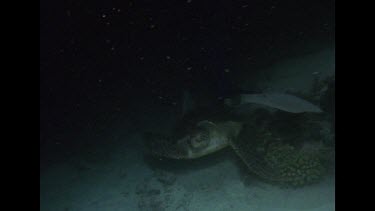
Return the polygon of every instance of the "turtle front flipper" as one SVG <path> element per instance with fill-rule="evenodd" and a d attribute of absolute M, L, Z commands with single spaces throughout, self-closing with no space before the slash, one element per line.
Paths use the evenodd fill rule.
<path fill-rule="evenodd" d="M 326 171 L 326 167 L 320 155 L 322 154 L 319 147 L 314 145 L 309 145 L 303 148 L 297 147 L 290 144 L 286 141 L 282 141 L 278 136 L 274 136 L 268 129 L 264 130 L 260 128 L 253 122 L 246 125 L 238 137 L 231 139 L 229 143 L 236 153 L 246 165 L 250 171 L 267 181 L 276 183 L 283 186 L 300 187 L 318 182 L 322 179 Z"/>
<path fill-rule="evenodd" d="M 252 142 L 241 141 L 233 139 L 229 141 L 230 145 L 233 149 L 235 152 L 245 164 L 251 172 L 263 179 L 270 181 L 277 182 L 282 180 L 281 174 L 279 173 L 277 169 L 275 169 L 268 165 L 266 161 L 264 159 L 264 155 L 257 151 L 251 143 Z"/>

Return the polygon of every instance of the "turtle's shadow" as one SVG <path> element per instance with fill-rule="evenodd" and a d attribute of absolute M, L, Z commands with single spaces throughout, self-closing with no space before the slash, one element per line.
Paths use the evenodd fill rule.
<path fill-rule="evenodd" d="M 157 170 L 162 170 L 179 174 L 183 174 L 188 173 L 192 171 L 196 171 L 201 169 L 205 169 L 211 166 L 216 165 L 228 159 L 235 159 L 234 157 L 236 156 L 232 149 L 229 147 L 221 150 L 215 153 L 195 159 L 180 159 L 160 158 L 148 155 L 144 155 L 144 160 L 149 167 L 154 170 L 159 169 Z"/>
<path fill-rule="evenodd" d="M 263 182 L 261 178 L 251 172 L 243 162 L 235 153 L 230 147 L 228 147 L 220 151 L 197 159 L 180 160 L 165 158 L 160 159 L 152 156 L 143 156 L 146 163 L 152 170 L 157 171 L 161 170 L 175 174 L 187 174 L 195 171 L 209 168 L 223 162 L 230 161 L 236 166 L 235 169 L 238 172 L 240 179 L 245 186 L 251 186 L 258 185 L 258 183 Z"/>

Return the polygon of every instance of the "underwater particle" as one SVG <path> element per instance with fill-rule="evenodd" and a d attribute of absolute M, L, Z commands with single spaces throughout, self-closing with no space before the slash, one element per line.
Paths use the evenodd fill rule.
<path fill-rule="evenodd" d="M 101 16 L 102 18 L 106 18 L 108 16 L 106 14 L 102 14 Z"/>
<path fill-rule="evenodd" d="M 193 1 L 191 0 L 187 0 L 187 3 L 191 3 Z"/>
<path fill-rule="evenodd" d="M 224 105 L 228 106 L 232 106 L 233 104 L 233 102 L 231 98 L 225 98 L 224 101 Z"/>
<path fill-rule="evenodd" d="M 225 70 L 223 71 L 227 73 L 231 71 L 230 70 L 229 68 L 225 68 L 227 69 L 223 69 Z"/>
<path fill-rule="evenodd" d="M 187 70 L 190 70 L 188 71 L 192 70 L 192 67 L 187 67 Z"/>
<path fill-rule="evenodd" d="M 167 61 L 168 60 L 172 58 L 170 56 L 166 56 Z"/>

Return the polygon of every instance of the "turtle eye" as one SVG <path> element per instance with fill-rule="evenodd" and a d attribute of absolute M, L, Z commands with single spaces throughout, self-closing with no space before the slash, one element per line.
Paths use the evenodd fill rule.
<path fill-rule="evenodd" d="M 190 141 L 191 145 L 195 148 L 198 148 L 207 146 L 209 142 L 209 135 L 207 131 L 200 131 L 200 132 L 193 136 L 192 137 Z"/>

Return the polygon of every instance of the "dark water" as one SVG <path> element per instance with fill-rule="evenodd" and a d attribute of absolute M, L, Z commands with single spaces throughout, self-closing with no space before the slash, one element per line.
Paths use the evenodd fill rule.
<path fill-rule="evenodd" d="M 201 105 L 214 105 L 222 102 L 223 98 L 230 97 L 240 93 L 256 93 L 264 91 L 258 88 L 245 89 L 238 83 L 244 81 L 244 75 L 253 81 L 266 69 L 279 62 L 292 58 L 315 54 L 327 49 L 335 49 L 335 1 L 277 1 L 273 0 L 241 1 L 152 1 L 142 0 L 135 1 L 41 1 L 40 28 L 40 129 L 41 169 L 42 175 L 53 166 L 90 151 L 91 147 L 96 149 L 105 148 L 120 143 L 126 146 L 140 146 L 142 140 L 127 138 L 131 134 L 137 134 L 146 130 L 167 131 L 174 127 L 180 116 L 183 102 L 181 101 L 184 91 L 188 90 Z M 334 80 L 329 83 L 329 91 L 325 92 L 318 102 L 326 112 L 324 119 L 331 122 L 334 129 Z M 147 165 L 163 169 L 166 164 L 148 160 Z M 215 161 L 204 161 L 203 167 L 215 165 Z M 116 133 L 117 139 L 112 137 Z"/>

